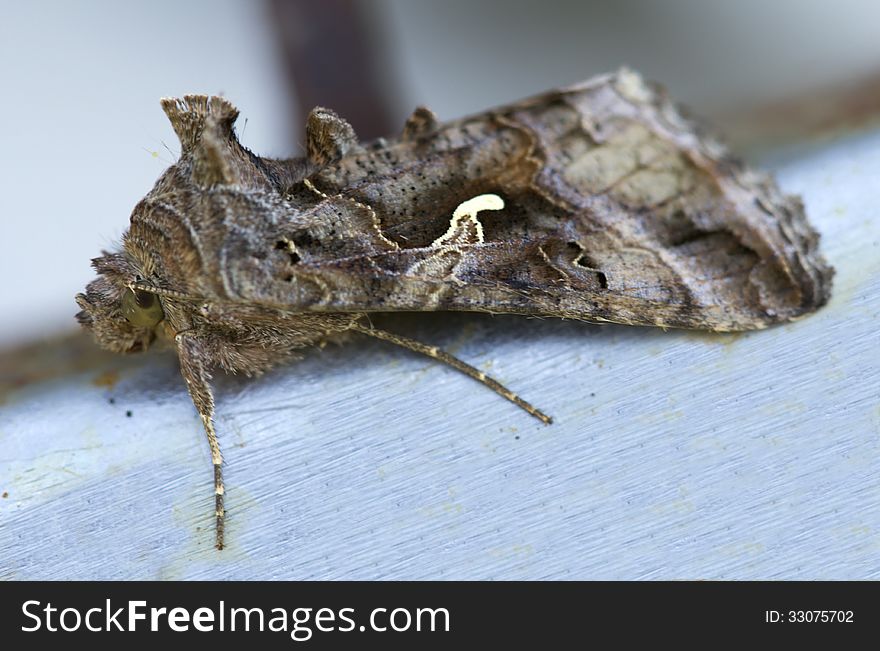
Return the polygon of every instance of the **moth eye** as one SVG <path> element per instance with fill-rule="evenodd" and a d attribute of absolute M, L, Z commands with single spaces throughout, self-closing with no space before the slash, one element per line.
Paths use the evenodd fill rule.
<path fill-rule="evenodd" d="M 152 327 L 159 323 L 164 317 L 164 312 L 158 297 L 154 294 L 141 290 L 126 289 L 122 296 L 121 305 L 122 314 L 132 325 L 140 327 Z"/>

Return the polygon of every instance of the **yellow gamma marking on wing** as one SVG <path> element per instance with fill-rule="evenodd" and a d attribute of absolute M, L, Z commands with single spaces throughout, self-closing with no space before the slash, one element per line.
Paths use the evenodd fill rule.
<path fill-rule="evenodd" d="M 432 243 L 432 247 L 454 246 L 460 243 L 453 241 L 461 236 L 462 219 L 472 223 L 475 229 L 477 243 L 484 243 L 484 231 L 481 223 L 477 218 L 477 214 L 483 210 L 500 210 L 504 208 L 504 200 L 496 194 L 482 194 L 461 203 L 455 210 L 446 233 Z"/>
<path fill-rule="evenodd" d="M 431 253 L 408 268 L 405 275 L 447 279 L 458 284 L 463 282 L 456 277 L 456 269 L 461 262 L 468 247 L 484 243 L 484 230 L 476 215 L 482 210 L 502 210 L 505 202 L 496 194 L 483 194 L 463 202 L 455 209 L 447 231 L 430 245 Z M 437 285 L 434 291 L 425 296 L 425 306 L 432 306 L 438 303 L 440 296 L 447 288 L 442 285 Z"/>

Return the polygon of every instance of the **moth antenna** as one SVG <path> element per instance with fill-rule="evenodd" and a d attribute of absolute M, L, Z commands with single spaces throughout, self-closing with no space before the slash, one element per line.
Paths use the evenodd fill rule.
<path fill-rule="evenodd" d="M 193 296 L 174 290 L 170 290 L 157 287 L 148 283 L 140 282 L 131 282 L 127 286 L 133 290 L 139 290 L 165 297 L 196 302 L 206 300 L 197 296 Z"/>
<path fill-rule="evenodd" d="M 356 331 L 381 340 L 386 341 L 437 360 L 455 369 L 476 380 L 502 397 L 517 405 L 531 415 L 548 425 L 552 423 L 552 418 L 512 392 L 499 382 L 472 366 L 448 353 L 437 348 L 396 334 L 355 323 L 350 328 Z"/>

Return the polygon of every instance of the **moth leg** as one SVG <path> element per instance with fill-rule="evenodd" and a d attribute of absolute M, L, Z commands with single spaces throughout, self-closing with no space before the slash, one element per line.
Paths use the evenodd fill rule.
<path fill-rule="evenodd" d="M 176 339 L 181 371 L 193 402 L 201 417 L 210 447 L 214 476 L 216 549 L 221 550 L 224 546 L 224 523 L 225 519 L 224 498 L 224 486 L 222 476 L 222 466 L 223 460 L 213 421 L 214 401 L 210 385 L 211 377 L 202 348 L 197 340 L 184 334 L 177 334 Z"/>
<path fill-rule="evenodd" d="M 392 343 L 435 359 L 452 367 L 479 382 L 540 420 L 545 424 L 551 424 L 553 419 L 509 390 L 499 382 L 479 370 L 448 353 L 437 348 L 396 334 L 355 323 L 350 328 L 354 330 L 375 338 Z"/>

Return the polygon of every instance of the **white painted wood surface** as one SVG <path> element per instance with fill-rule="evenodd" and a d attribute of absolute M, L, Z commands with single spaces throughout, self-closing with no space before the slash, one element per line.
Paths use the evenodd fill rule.
<path fill-rule="evenodd" d="M 492 374 L 557 418 L 549 428 L 452 370 L 378 342 L 354 337 L 343 346 L 307 351 L 303 360 L 257 380 L 218 379 L 218 426 L 227 461 L 228 550 L 213 549 L 211 469 L 206 442 L 172 356 L 104 359 L 96 367 L 7 391 L 0 413 L 0 577 L 26 579 L 276 578 L 291 579 L 735 579 L 764 578 L 880 579 L 880 218 L 877 214 L 880 131 L 767 159 L 786 191 L 803 194 L 811 220 L 823 234 L 822 250 L 837 269 L 832 301 L 822 312 L 790 325 L 737 337 L 477 315 L 415 315 L 382 325 L 445 347 Z"/>

